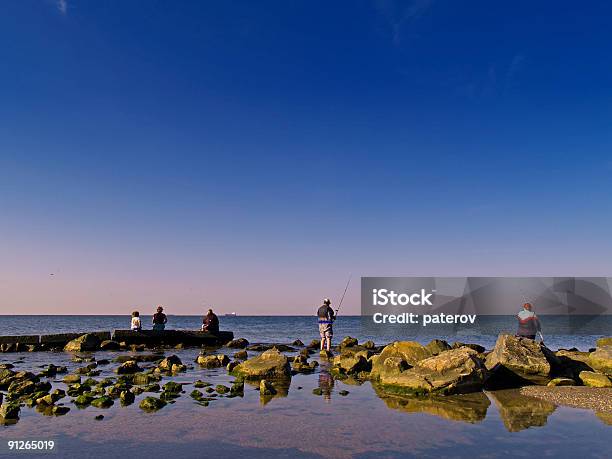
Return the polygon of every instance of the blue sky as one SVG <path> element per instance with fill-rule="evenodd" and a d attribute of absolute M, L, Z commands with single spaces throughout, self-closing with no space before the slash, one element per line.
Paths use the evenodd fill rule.
<path fill-rule="evenodd" d="M 171 313 L 200 313 L 205 305 L 246 314 L 311 313 L 324 295 L 338 298 L 348 275 L 610 275 L 612 163 L 612 42 L 608 22 L 612 9 L 608 2 L 535 2 L 367 1 L 324 2 L 46 1 L 7 2 L 0 18 L 0 254 L 0 313 L 119 313 L 164 302 Z M 359 312 L 357 282 L 348 294 L 347 312 Z"/>

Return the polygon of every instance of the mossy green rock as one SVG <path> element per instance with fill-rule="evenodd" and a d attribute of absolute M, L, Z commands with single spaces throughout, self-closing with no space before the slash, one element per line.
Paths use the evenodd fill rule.
<path fill-rule="evenodd" d="M 80 394 L 74 401 L 75 404 L 81 406 L 87 406 L 91 404 L 91 403 L 95 398 L 94 396 L 87 394 Z"/>
<path fill-rule="evenodd" d="M 111 407 L 114 403 L 114 402 L 111 397 L 106 396 L 102 396 L 93 400 L 91 403 L 92 406 L 99 408 L 107 408 Z"/>
<path fill-rule="evenodd" d="M 603 388 L 612 388 L 612 382 L 608 376 L 599 373 L 587 371 L 584 371 L 579 374 L 579 378 L 585 386 Z"/>
<path fill-rule="evenodd" d="M 592 352 L 589 356 L 588 362 L 591 367 L 599 372 L 607 375 L 612 377 L 612 345 L 608 345 L 606 346 L 598 347 L 596 351 Z"/>
<path fill-rule="evenodd" d="M 258 356 L 245 361 L 234 368 L 234 373 L 239 374 L 248 379 L 277 378 L 289 378 L 291 375 L 291 369 L 287 357 L 275 349 L 270 349 Z"/>
<path fill-rule="evenodd" d="M 206 382 L 199 380 L 194 383 L 194 387 L 199 388 L 203 388 L 211 386 L 211 383 Z"/>
<path fill-rule="evenodd" d="M 0 406 L 0 420 L 14 420 L 19 418 L 20 408 L 19 404 L 14 402 L 5 402 Z"/>
<path fill-rule="evenodd" d="M 125 391 L 120 392 L 120 400 L 122 405 L 129 405 L 135 402 L 135 394 L 128 390 Z"/>
<path fill-rule="evenodd" d="M 220 385 L 222 384 L 215 386 L 215 390 L 220 394 L 224 394 L 230 391 L 230 388 L 224 385 Z"/>
<path fill-rule="evenodd" d="M 171 381 L 163 385 L 163 390 L 168 393 L 181 393 L 183 389 L 182 390 L 182 385 L 173 381 Z"/>
<path fill-rule="evenodd" d="M 156 411 L 166 406 L 166 402 L 160 399 L 153 397 L 146 397 L 140 402 L 139 407 L 145 411 L 150 411 L 148 412 Z"/>

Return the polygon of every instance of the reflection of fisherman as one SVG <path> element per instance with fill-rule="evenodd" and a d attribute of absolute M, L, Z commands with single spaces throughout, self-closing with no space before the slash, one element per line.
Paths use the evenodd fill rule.
<path fill-rule="evenodd" d="M 333 334 L 333 330 L 332 325 L 335 319 L 335 314 L 331 306 L 331 299 L 324 299 L 323 304 L 317 311 L 319 329 L 321 340 L 321 350 L 325 350 L 330 351 Z"/>
<path fill-rule="evenodd" d="M 319 374 L 318 385 L 325 400 L 331 400 L 331 393 L 334 386 L 334 380 L 332 376 L 326 371 L 321 371 Z"/>
<path fill-rule="evenodd" d="M 517 336 L 531 339 L 535 341 L 536 334 L 539 333 L 541 334 L 541 325 L 539 320 L 535 313 L 532 310 L 532 305 L 529 303 L 525 303 L 522 310 L 518 313 L 517 317 L 518 321 L 518 327 Z"/>

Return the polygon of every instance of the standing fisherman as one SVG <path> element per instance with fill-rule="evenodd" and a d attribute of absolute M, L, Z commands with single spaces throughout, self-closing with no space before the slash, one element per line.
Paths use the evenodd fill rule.
<path fill-rule="evenodd" d="M 320 336 L 321 338 L 321 351 L 325 350 L 330 351 L 333 334 L 333 323 L 336 317 L 334 311 L 331 307 L 331 300 L 327 298 L 323 300 L 323 305 L 319 308 L 317 312 Z"/>

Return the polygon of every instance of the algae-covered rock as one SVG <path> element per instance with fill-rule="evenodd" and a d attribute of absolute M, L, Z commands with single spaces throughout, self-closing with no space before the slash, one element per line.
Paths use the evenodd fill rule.
<path fill-rule="evenodd" d="M 151 397 L 146 397 L 140 402 L 139 406 L 142 410 L 151 412 L 156 411 L 164 407 L 167 403 L 159 398 Z"/>
<path fill-rule="evenodd" d="M 183 391 L 182 385 L 173 381 L 171 381 L 163 385 L 163 390 L 168 393 L 179 393 Z"/>
<path fill-rule="evenodd" d="M 81 377 L 80 375 L 72 374 L 68 374 L 70 375 L 66 375 L 63 379 L 63 382 L 67 384 L 71 384 L 80 383 L 81 381 Z"/>
<path fill-rule="evenodd" d="M 243 349 L 244 350 L 237 351 L 234 355 L 234 359 L 239 360 L 244 360 L 248 359 L 248 355 L 247 351 Z"/>
<path fill-rule="evenodd" d="M 343 374 L 350 375 L 357 374 L 361 372 L 366 372 L 370 371 L 371 365 L 367 358 L 362 354 L 345 354 L 343 353 L 333 358 L 333 364 L 336 370 Z"/>
<path fill-rule="evenodd" d="M 121 404 L 125 406 L 134 403 L 135 399 L 135 394 L 129 390 L 125 390 L 120 393 L 120 398 Z"/>
<path fill-rule="evenodd" d="M 486 357 L 486 367 L 494 373 L 499 372 L 498 376 L 503 374 L 503 382 L 510 383 L 513 376 L 516 385 L 535 384 L 545 385 L 552 379 L 551 374 L 554 366 L 560 366 L 560 362 L 557 356 L 542 344 L 530 339 L 518 337 L 507 334 L 501 334 L 498 338 L 494 350 Z"/>
<path fill-rule="evenodd" d="M 126 362 L 121 364 L 116 370 L 117 375 L 118 374 L 132 374 L 137 373 L 143 371 L 138 365 L 136 361 L 132 360 Z"/>
<path fill-rule="evenodd" d="M 120 346 L 118 342 L 110 340 L 105 340 L 100 343 L 100 349 L 104 351 L 115 351 L 120 349 Z"/>
<path fill-rule="evenodd" d="M 172 355 L 165 358 L 158 364 L 158 368 L 162 371 L 168 372 L 172 372 L 173 366 L 176 365 L 182 365 L 182 361 L 179 357 L 175 355 Z"/>
<path fill-rule="evenodd" d="M 244 338 L 240 338 L 229 341 L 226 345 L 227 347 L 232 348 L 237 348 L 242 349 L 246 348 L 249 344 L 249 341 Z"/>
<path fill-rule="evenodd" d="M 5 402 L 0 406 L 0 421 L 7 420 L 17 420 L 19 417 L 20 409 L 20 405 L 15 402 Z"/>
<path fill-rule="evenodd" d="M 588 360 L 589 365 L 594 369 L 601 373 L 612 376 L 612 345 L 608 345 L 606 346 L 598 347 L 594 352 L 590 353 Z"/>
<path fill-rule="evenodd" d="M 74 403 L 78 406 L 87 406 L 91 404 L 91 403 L 95 398 L 93 395 L 89 394 L 82 394 L 80 395 L 74 399 Z"/>
<path fill-rule="evenodd" d="M 221 354 L 215 355 L 201 355 L 197 357 L 196 363 L 201 366 L 207 368 L 217 368 L 226 366 L 229 362 L 229 358 L 225 355 Z"/>
<path fill-rule="evenodd" d="M 428 343 L 425 347 L 430 351 L 432 355 L 437 355 L 444 351 L 452 349 L 451 348 L 451 347 L 447 341 L 438 339 L 433 339 L 432 341 Z"/>
<path fill-rule="evenodd" d="M 51 411 L 53 415 L 57 416 L 61 416 L 67 414 L 70 410 L 70 408 L 65 406 L 53 406 L 52 410 Z"/>
<path fill-rule="evenodd" d="M 91 405 L 98 408 L 107 408 L 111 407 L 114 403 L 114 402 L 111 397 L 105 396 L 101 396 L 103 397 L 96 398 L 92 400 Z"/>
<path fill-rule="evenodd" d="M 96 335 L 90 334 L 85 334 L 67 343 L 64 348 L 64 351 L 71 352 L 88 352 L 98 350 L 100 346 L 101 341 Z"/>
<path fill-rule="evenodd" d="M 341 342 L 339 346 L 341 348 L 340 349 L 348 347 L 353 347 L 358 345 L 358 340 L 355 338 L 348 336 L 346 336 Z"/>
<path fill-rule="evenodd" d="M 612 387 L 612 382 L 608 376 L 599 373 L 587 371 L 584 371 L 579 374 L 579 378 L 585 386 L 594 387 L 604 388 L 608 388 Z"/>
<path fill-rule="evenodd" d="M 287 357 L 275 349 L 271 349 L 258 356 L 245 361 L 234 368 L 234 372 L 243 376 L 248 379 L 258 379 L 289 378 L 291 375 L 291 370 Z"/>
<path fill-rule="evenodd" d="M 380 374 L 379 381 L 385 391 L 393 393 L 406 394 L 427 394 L 431 393 L 450 394 L 463 394 L 478 391 L 482 389 L 486 374 L 484 363 L 479 357 L 477 352 L 469 348 L 465 347 L 445 351 L 437 355 L 416 362 L 414 367 L 398 372 L 385 371 Z"/>
<path fill-rule="evenodd" d="M 565 386 L 572 386 L 576 385 L 575 380 L 571 378 L 565 378 L 559 377 L 551 380 L 547 385 L 548 387 Z"/>
<path fill-rule="evenodd" d="M 220 384 L 218 385 L 216 385 L 215 388 L 216 392 L 220 394 L 224 394 L 230 392 L 230 388 L 224 385 Z"/>
<path fill-rule="evenodd" d="M 431 351 L 419 343 L 414 341 L 397 341 L 386 346 L 379 355 L 373 356 L 371 359 L 372 366 L 371 377 L 375 378 L 379 378 L 383 376 L 397 376 L 404 370 L 415 365 L 416 363 L 433 355 Z"/>

